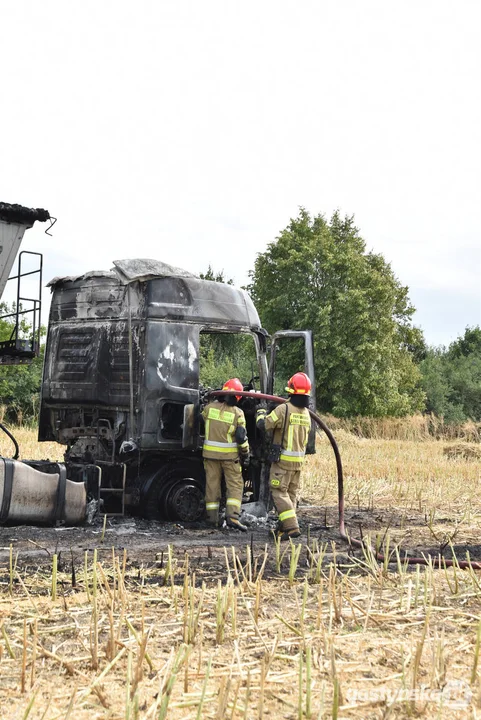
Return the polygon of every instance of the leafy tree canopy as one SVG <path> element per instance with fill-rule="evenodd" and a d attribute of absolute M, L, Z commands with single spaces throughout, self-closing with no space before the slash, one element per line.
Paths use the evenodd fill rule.
<path fill-rule="evenodd" d="M 221 388 L 226 380 L 233 377 L 239 377 L 244 384 L 248 383 L 252 376 L 256 374 L 257 359 L 254 341 L 251 336 L 232 333 L 202 333 L 200 339 L 200 384 L 204 387 Z M 203 279 L 233 285 L 233 280 L 225 278 L 224 271 L 215 271 L 210 264 L 207 271 L 198 275 Z"/>
<path fill-rule="evenodd" d="M 10 422 L 35 422 L 38 416 L 39 398 L 42 376 L 44 348 L 42 345 L 39 357 L 35 358 L 30 364 L 10 365 L 0 365 L 0 396 L 1 416 Z M 11 338 L 14 327 L 13 318 L 0 318 L 0 340 L 7 340 Z M 20 337 L 28 337 L 31 333 L 31 328 L 25 317 L 20 324 L 19 333 Z M 14 312 L 15 306 L 0 302 L 0 315 Z M 41 327 L 41 336 L 45 335 L 45 328 Z"/>
<path fill-rule="evenodd" d="M 226 279 L 224 276 L 224 271 L 215 271 L 209 263 L 208 270 L 204 273 L 199 273 L 199 278 L 206 280 L 213 281 L 230 285 L 233 285 L 233 279 Z"/>
<path fill-rule="evenodd" d="M 447 422 L 462 422 L 469 420 L 481 421 L 481 328 L 478 326 L 473 328 L 466 328 L 464 335 L 454 342 L 447 348 L 432 348 L 427 351 L 425 359 L 421 363 L 422 383 L 427 396 L 427 410 L 445 418 Z"/>
<path fill-rule="evenodd" d="M 408 414 L 424 408 L 424 394 L 420 386 L 420 373 L 414 361 L 414 354 L 421 356 L 426 352 L 421 331 L 413 326 L 411 319 L 415 310 L 408 299 L 408 288 L 400 284 L 382 255 L 368 252 L 352 217 L 341 217 L 337 211 L 329 221 L 321 214 L 313 217 L 302 207 L 297 218 L 293 219 L 266 251 L 257 256 L 249 290 L 265 326 L 269 332 L 282 329 L 313 329 L 315 347 L 317 404 L 322 411 L 342 416 L 363 415 L 375 416 Z M 290 367 L 286 375 L 302 368 L 302 360 L 292 353 Z"/>

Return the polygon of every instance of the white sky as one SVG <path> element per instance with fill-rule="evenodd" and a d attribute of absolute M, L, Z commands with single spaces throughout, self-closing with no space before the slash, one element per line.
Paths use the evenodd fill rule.
<path fill-rule="evenodd" d="M 157 0 L 117 1 L 0 0 L 1 135 L 0 200 L 47 208 L 58 220 L 49 239 L 38 224 L 26 234 L 23 247 L 44 252 L 44 278 L 110 268 L 113 259 L 150 256 L 199 273 L 210 264 L 243 285 L 256 258 L 303 205 L 312 212 L 353 214 L 369 249 L 383 253 L 418 309 L 415 318 L 430 344 L 448 344 L 470 325 L 481 324 L 481 142 L 481 3 L 477 0 L 296 0 L 242 0 Z"/>

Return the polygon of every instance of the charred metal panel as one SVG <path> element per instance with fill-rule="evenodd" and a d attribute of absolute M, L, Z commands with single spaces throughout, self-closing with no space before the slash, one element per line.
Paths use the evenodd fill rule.
<path fill-rule="evenodd" d="M 139 281 L 133 281 L 128 285 L 124 284 L 114 272 L 92 272 L 79 277 L 57 278 L 48 284 L 54 289 L 50 318 L 51 322 L 73 319 L 127 318 L 129 310 L 127 294 L 130 288 L 130 312 L 133 317 L 221 324 L 227 327 L 248 328 L 257 332 L 261 329 L 259 316 L 249 296 L 245 291 L 226 284 L 202 280 L 192 277 L 180 277 L 168 276 Z"/>
<path fill-rule="evenodd" d="M 50 322 L 73 320 L 127 318 L 128 312 L 128 304 L 126 300 L 127 288 L 121 284 L 117 277 L 110 273 L 97 276 L 90 275 L 76 279 L 57 280 L 53 286 L 55 288 L 52 300 L 50 315 Z"/>
<path fill-rule="evenodd" d="M 128 328 L 121 328 L 119 323 L 116 323 L 117 327 L 112 329 L 107 340 L 107 345 L 109 357 L 108 361 L 109 373 L 108 379 L 109 385 L 109 404 L 116 405 L 128 405 L 130 394 L 129 369 L 129 333 Z M 138 348 L 136 328 L 132 328 L 132 332 L 134 348 Z M 138 353 L 133 353 L 134 376 L 137 365 Z"/>
<path fill-rule="evenodd" d="M 142 422 L 141 444 L 143 448 L 157 448 L 161 446 L 182 447 L 182 430 L 184 405 L 193 403 L 198 405 L 199 361 L 198 355 L 199 341 L 199 326 L 190 324 L 147 321 L 146 326 L 145 353 L 145 374 L 141 404 Z"/>
<path fill-rule="evenodd" d="M 144 281 L 154 279 L 160 277 L 182 277 L 195 278 L 195 275 L 181 268 L 153 259 L 127 259 L 123 260 L 117 260 L 113 261 L 115 269 L 121 280 L 126 283 L 130 283 L 136 281 Z"/>
<path fill-rule="evenodd" d="M 169 277 L 151 280 L 147 284 L 146 311 L 148 318 L 161 318 L 183 320 L 190 320 L 207 324 L 214 323 L 229 327 L 240 327 L 260 330 L 260 322 L 258 314 L 249 296 L 245 291 L 225 284 L 191 278 L 183 278 Z"/>
<path fill-rule="evenodd" d="M 129 371 L 129 351 L 128 330 L 124 321 L 107 324 L 62 324 L 50 328 L 48 349 L 42 394 L 44 400 L 63 402 L 79 401 L 89 403 L 128 406 L 130 394 Z M 132 329 L 134 349 L 137 349 L 137 328 Z M 132 354 L 134 366 L 138 365 L 138 351 Z"/>

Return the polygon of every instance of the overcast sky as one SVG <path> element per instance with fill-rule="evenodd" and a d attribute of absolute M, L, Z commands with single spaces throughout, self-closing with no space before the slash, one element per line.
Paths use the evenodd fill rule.
<path fill-rule="evenodd" d="M 150 256 L 200 273 L 210 264 L 243 285 L 258 253 L 262 252 L 303 205 L 313 213 L 331 214 L 335 209 L 354 216 L 369 249 L 383 254 L 402 283 L 408 286 L 417 312 L 414 319 L 430 344 L 448 344 L 469 326 L 481 324 L 481 49 L 481 3 L 477 0 L 299 0 L 290 3 L 283 0 L 168 0 L 135 1 L 0 0 L 1 133 L 0 200 L 47 208 L 58 220 L 49 239 L 38 224 L 26 234 L 23 248 L 44 251 L 45 278 L 110 268 L 113 259 Z"/>

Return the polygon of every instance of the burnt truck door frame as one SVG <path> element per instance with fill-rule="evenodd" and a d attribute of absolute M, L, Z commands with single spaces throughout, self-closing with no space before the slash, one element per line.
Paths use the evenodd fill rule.
<path fill-rule="evenodd" d="M 276 371 L 276 363 L 278 346 L 278 342 L 284 339 L 292 339 L 299 338 L 304 340 L 304 370 L 312 382 L 312 386 L 309 406 L 311 410 L 316 411 L 315 374 L 313 345 L 312 334 L 312 330 L 285 330 L 276 332 L 271 336 L 270 357 L 268 369 L 267 392 L 272 395 L 274 391 L 274 383 Z M 311 422 L 311 429 L 306 450 L 308 454 L 315 454 L 315 425 Z"/>
<path fill-rule="evenodd" d="M 260 388 L 263 389 L 267 386 L 268 378 L 268 366 L 266 356 L 267 347 L 266 342 L 267 334 L 265 330 L 258 331 L 242 328 L 232 328 L 226 329 L 212 324 L 201 326 L 199 334 L 199 362 L 201 361 L 200 354 L 200 337 L 202 333 L 211 334 L 247 335 L 252 337 L 254 342 L 258 367 Z M 197 403 L 185 404 L 184 409 L 182 435 L 182 448 L 194 450 L 202 447 L 200 427 L 200 403 L 198 399 Z"/>

